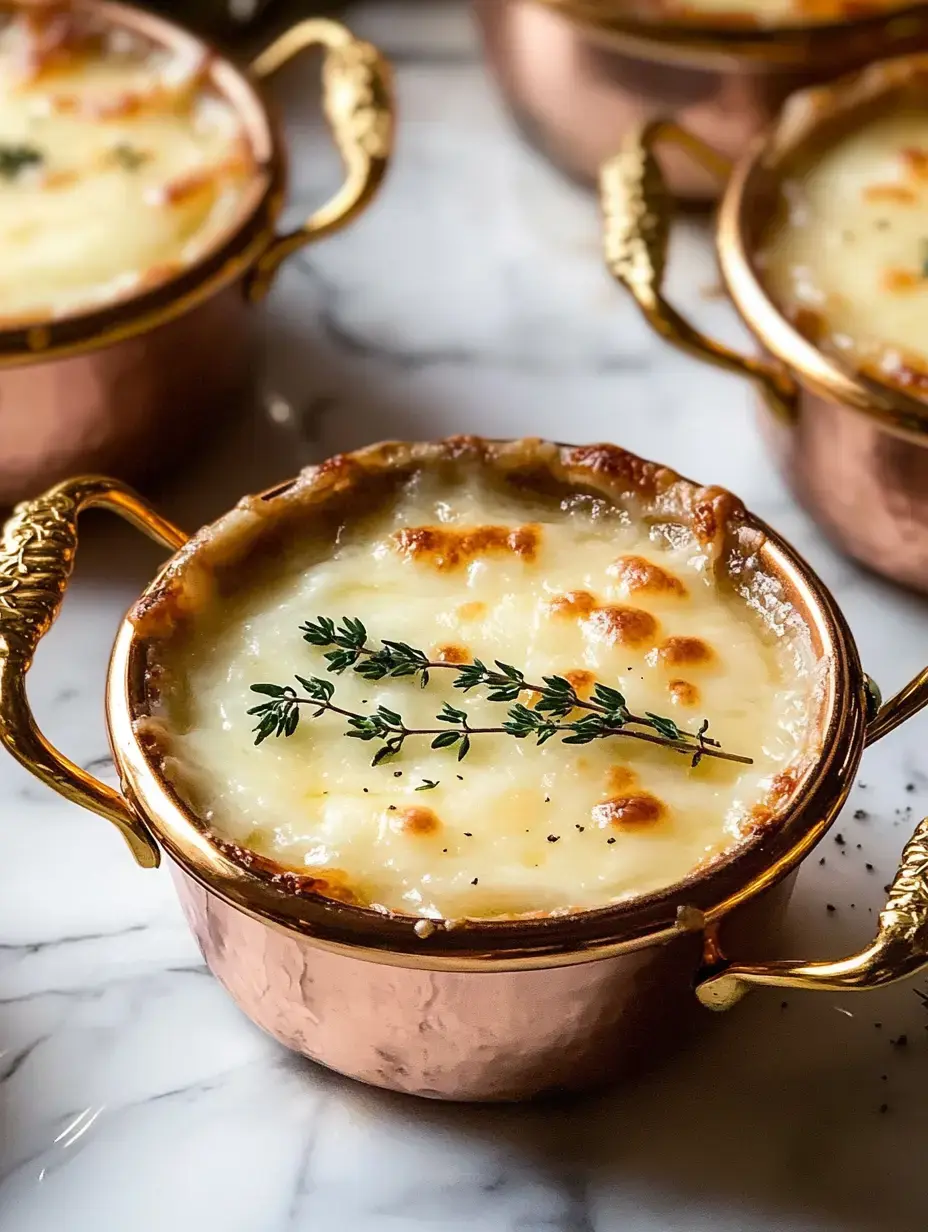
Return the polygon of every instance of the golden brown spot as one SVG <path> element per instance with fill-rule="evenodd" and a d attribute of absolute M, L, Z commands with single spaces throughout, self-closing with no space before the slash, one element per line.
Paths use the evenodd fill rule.
<path fill-rule="evenodd" d="M 818 344 L 824 337 L 826 322 L 822 313 L 807 307 L 798 307 L 789 314 L 793 324 L 800 334 L 814 344 Z"/>
<path fill-rule="evenodd" d="M 638 779 L 637 773 L 629 767 L 622 765 L 613 765 L 607 770 L 606 779 L 606 790 L 616 795 L 627 793 L 637 785 Z"/>
<path fill-rule="evenodd" d="M 681 597 L 688 593 L 682 581 L 659 565 L 640 556 L 630 555 L 621 557 L 609 567 L 608 572 L 621 581 L 630 593 L 644 592 L 670 594 Z"/>
<path fill-rule="evenodd" d="M 42 178 L 42 187 L 51 190 L 56 190 L 68 187 L 79 179 L 78 173 L 74 169 L 60 168 L 47 171 Z"/>
<path fill-rule="evenodd" d="M 440 571 L 456 569 L 482 556 L 495 555 L 511 555 L 526 561 L 534 561 L 540 544 L 541 532 L 539 526 L 529 525 L 514 528 L 499 526 L 488 525 L 466 529 L 457 529 L 439 526 L 425 526 L 399 530 L 393 537 L 398 549 L 405 557 L 428 564 Z"/>
<path fill-rule="evenodd" d="M 570 618 L 589 616 L 596 606 L 596 597 L 587 591 L 570 591 L 554 597 L 546 603 L 546 610 L 551 616 Z"/>
<path fill-rule="evenodd" d="M 421 835 L 433 834 L 440 828 L 441 822 L 437 815 L 429 808 L 421 806 L 406 806 L 389 813 L 389 822 L 391 829 L 398 833 Z"/>
<path fill-rule="evenodd" d="M 683 679 L 675 679 L 670 682 L 668 688 L 674 703 L 686 707 L 692 707 L 698 705 L 700 698 L 699 689 L 693 684 Z"/>
<path fill-rule="evenodd" d="M 918 199 L 917 193 L 910 187 L 900 184 L 875 184 L 866 186 L 863 190 L 863 197 L 869 202 L 889 202 L 908 205 L 916 203 Z"/>
<path fill-rule="evenodd" d="M 621 829 L 634 830 L 658 823 L 666 814 L 665 806 L 658 798 L 647 792 L 640 792 L 635 794 L 615 796 L 593 807 L 592 816 L 596 823 L 603 826 L 608 825 Z"/>
<path fill-rule="evenodd" d="M 794 793 L 801 776 L 801 769 L 797 767 L 790 767 L 773 777 L 764 802 L 753 807 L 742 821 L 739 827 L 742 834 L 749 835 L 764 829 L 778 818 Z"/>
<path fill-rule="evenodd" d="M 593 673 L 589 671 L 581 669 L 567 671 L 564 676 L 574 688 L 579 696 L 589 695 L 595 682 L 595 677 Z"/>
<path fill-rule="evenodd" d="M 892 267 L 883 271 L 881 278 L 881 284 L 883 289 L 890 293 L 907 293 L 924 284 L 924 279 L 921 274 L 910 270 L 896 267 Z"/>
<path fill-rule="evenodd" d="M 659 656 L 662 663 L 667 666 L 688 666 L 703 665 L 711 662 L 714 657 L 714 652 L 708 644 L 699 638 L 682 636 L 674 636 L 665 640 L 659 651 Z"/>
<path fill-rule="evenodd" d="M 901 157 L 908 170 L 912 173 L 915 178 L 922 180 L 928 179 L 928 150 L 918 147 L 908 147 L 901 151 Z"/>
<path fill-rule="evenodd" d="M 477 601 L 474 601 L 462 604 L 457 608 L 457 613 L 460 619 L 464 621 L 474 621 L 483 618 L 487 611 L 487 604 Z"/>
<path fill-rule="evenodd" d="M 649 613 L 640 609 L 617 606 L 609 606 L 595 609 L 587 623 L 597 637 L 611 645 L 618 645 L 630 647 L 639 647 L 653 640 L 658 630 L 658 621 Z"/>
<path fill-rule="evenodd" d="M 454 645 L 444 645 L 439 647 L 436 652 L 436 660 L 439 662 L 453 664 L 463 664 L 470 661 L 470 657 L 465 647 Z"/>

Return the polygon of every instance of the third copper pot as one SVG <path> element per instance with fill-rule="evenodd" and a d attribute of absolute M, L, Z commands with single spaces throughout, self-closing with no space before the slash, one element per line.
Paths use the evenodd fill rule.
<path fill-rule="evenodd" d="M 698 358 L 749 377 L 761 393 L 763 430 L 793 491 L 838 547 L 872 569 L 907 586 L 928 592 L 928 419 L 919 359 L 903 365 L 888 344 L 882 366 L 854 357 L 845 339 L 820 338 L 819 313 L 780 301 L 772 291 L 766 253 L 780 213 L 806 181 L 817 160 L 843 140 L 896 116 L 924 116 L 928 91 L 928 57 L 916 56 L 878 64 L 838 82 L 793 96 L 776 123 L 734 162 L 669 119 L 650 122 L 630 134 L 621 153 L 603 166 L 602 178 L 607 263 L 616 278 L 628 288 L 649 324 L 665 339 Z M 759 356 L 742 355 L 704 335 L 666 300 L 661 290 L 674 201 L 654 152 L 666 145 L 698 163 L 724 186 L 715 237 L 723 280 L 740 315 L 761 346 Z M 889 162 L 864 150 L 864 165 L 878 183 L 850 183 L 832 191 L 833 231 L 851 246 L 822 256 L 822 269 L 860 260 L 853 245 L 861 228 L 892 243 L 891 210 L 917 211 L 920 180 L 893 182 L 895 166 L 921 160 L 921 150 L 904 141 Z M 924 280 L 917 241 L 904 254 L 912 268 L 875 269 L 870 326 L 879 335 L 880 295 L 906 293 L 910 324 L 915 321 Z M 849 218 L 858 194 L 869 199 L 868 213 Z"/>

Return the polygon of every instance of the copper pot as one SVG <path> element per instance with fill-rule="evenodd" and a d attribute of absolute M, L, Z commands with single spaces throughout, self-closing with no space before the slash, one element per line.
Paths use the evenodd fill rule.
<path fill-rule="evenodd" d="M 427 923 L 415 917 L 384 913 L 327 898 L 263 868 L 261 861 L 216 840 L 171 788 L 152 749 L 146 693 L 157 646 L 175 624 L 165 620 L 164 595 L 180 595 L 184 577 L 204 579 L 216 564 L 250 558 L 229 553 L 229 531 L 245 528 L 246 544 L 270 544 L 281 527 L 303 527 L 342 484 L 347 470 L 433 451 L 440 458 L 507 447 L 470 438 L 425 446 L 386 445 L 338 459 L 238 505 L 234 515 L 204 531 L 154 579 L 117 632 L 107 683 L 107 721 L 122 792 L 100 783 L 53 748 L 37 729 L 26 698 L 25 679 L 35 648 L 57 614 L 76 552 L 78 514 L 90 505 L 113 509 L 169 549 L 179 551 L 188 539 L 121 483 L 94 477 L 69 480 L 14 511 L 0 545 L 0 737 L 13 756 L 60 794 L 114 821 L 141 865 L 152 868 L 167 853 L 185 911 L 209 965 L 246 1014 L 289 1047 L 367 1083 L 416 1094 L 458 1100 L 518 1099 L 549 1090 L 578 1090 L 642 1068 L 668 1033 L 689 1029 L 702 1013 L 692 989 L 705 1004 L 724 1009 L 752 983 L 847 991 L 887 984 L 923 967 L 928 948 L 928 820 L 920 825 L 906 849 L 872 945 L 841 962 L 734 964 L 731 956 L 760 952 L 760 937 L 778 917 L 799 864 L 834 821 L 849 792 L 862 752 L 928 703 L 928 669 L 885 705 L 861 668 L 852 635 L 827 589 L 785 542 L 738 506 L 738 543 L 753 545 L 752 566 L 789 600 L 805 624 L 823 666 L 819 754 L 778 823 L 755 833 L 731 853 L 669 889 L 626 903 L 553 917 Z M 654 475 L 670 485 L 679 479 L 612 446 L 558 447 L 522 441 L 536 457 L 555 455 L 586 492 Z"/>
<path fill-rule="evenodd" d="M 389 68 L 374 47 L 353 37 L 340 23 L 322 19 L 302 21 L 280 36 L 243 72 L 176 25 L 150 13 L 101 0 L 72 0 L 73 11 L 109 28 L 127 29 L 153 43 L 187 54 L 208 56 L 208 83 L 237 110 L 254 151 L 255 173 L 239 224 L 218 249 L 155 288 L 97 309 L 38 324 L 0 330 L 0 414 L 4 445 L 0 453 L 0 506 L 8 505 L 80 469 L 98 469 L 137 479 L 150 474 L 217 423 L 223 422 L 249 386 L 254 370 L 251 327 L 255 304 L 266 295 L 278 267 L 292 252 L 344 226 L 369 203 L 384 176 L 393 137 Z M 276 226 L 286 195 L 286 147 L 261 86 L 304 49 L 324 48 L 324 108 L 346 167 L 346 179 L 336 195 L 294 231 L 279 233 Z"/>
<path fill-rule="evenodd" d="M 925 47 L 928 42 L 928 5 L 921 3 L 849 20 L 789 28 L 715 24 L 673 24 L 643 17 L 628 0 L 474 0 L 489 64 L 520 126 L 534 144 L 567 173 L 583 182 L 594 183 L 601 163 L 613 154 L 626 130 L 657 115 L 671 116 L 724 154 L 733 158 L 776 114 L 785 98 L 796 89 L 829 79 L 876 59 Z M 667 173 L 673 192 L 694 200 L 715 199 L 718 183 L 701 167 L 672 150 L 668 152 Z"/>
<path fill-rule="evenodd" d="M 646 319 L 664 338 L 700 359 L 752 378 L 761 392 L 763 429 L 796 496 L 840 548 L 878 573 L 921 591 L 928 591 L 928 409 L 920 398 L 845 367 L 801 336 L 768 296 L 754 268 L 754 255 L 779 199 L 779 186 L 788 162 L 836 125 L 847 126 L 902 102 L 928 103 L 928 55 L 880 63 L 835 84 L 794 96 L 778 121 L 733 164 L 672 121 L 656 121 L 631 132 L 621 153 L 603 167 L 602 180 L 607 261 L 614 275 L 631 291 Z M 723 279 L 739 313 L 767 356 L 763 358 L 743 356 L 707 337 L 677 313 L 660 292 L 673 202 L 652 149 L 663 141 L 696 160 L 725 184 L 715 236 Z"/>

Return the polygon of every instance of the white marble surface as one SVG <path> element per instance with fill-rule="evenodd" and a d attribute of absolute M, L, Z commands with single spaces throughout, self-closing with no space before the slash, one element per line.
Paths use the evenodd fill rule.
<path fill-rule="evenodd" d="M 107 823 L 62 802 L 5 758 L 0 763 L 0 1217 L 3 1232 L 278 1232 L 347 1226 L 355 1232 L 710 1232 L 922 1232 L 928 1222 L 924 1159 L 928 1119 L 928 1017 L 910 986 L 864 997 L 756 995 L 713 1027 L 701 1044 L 640 1085 L 567 1105 L 492 1110 L 429 1105 L 364 1089 L 292 1057 L 248 1025 L 205 971 L 164 874 L 139 871 Z M 375 209 L 352 230 L 297 259 L 275 289 L 268 316 L 270 382 L 297 407 L 296 421 L 217 425 L 217 451 L 162 497 L 167 509 L 192 527 L 245 491 L 291 473 L 300 463 L 376 438 L 466 431 L 613 440 L 736 491 L 810 557 L 845 607 L 870 671 L 890 690 L 922 666 L 928 651 L 925 604 L 864 575 L 832 552 L 776 479 L 754 428 L 749 391 L 658 344 L 600 268 L 594 204 L 521 148 L 484 77 L 464 8 L 435 3 L 350 5 L 355 25 L 395 54 L 403 122 L 394 175 Z M 871 752 L 844 821 L 845 848 L 828 841 L 802 871 L 783 952 L 838 955 L 866 937 L 914 813 L 928 812 L 927 724 L 916 720 Z M 106 656 L 118 618 L 150 571 L 157 555 L 129 532 L 89 518 L 77 580 L 31 677 L 35 708 L 48 733 L 78 762 L 110 777 L 101 713 Z M 294 142 L 295 197 L 306 202 L 331 184 L 335 165 L 318 118 L 303 111 L 307 86 L 297 73 L 284 89 Z M 680 234 L 673 279 L 681 305 L 728 338 L 740 336 L 725 304 L 704 294 L 716 280 L 705 235 L 696 227 Z"/>

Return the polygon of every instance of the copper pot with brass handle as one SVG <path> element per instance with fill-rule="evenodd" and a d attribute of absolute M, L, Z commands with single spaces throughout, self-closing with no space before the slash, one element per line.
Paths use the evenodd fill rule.
<path fill-rule="evenodd" d="M 629 292 L 649 325 L 664 339 L 698 359 L 748 378 L 760 392 L 762 430 L 792 491 L 838 547 L 874 571 L 921 592 L 928 592 L 928 411 L 923 397 L 852 369 L 802 335 L 767 293 L 755 259 L 780 198 L 780 187 L 800 152 L 814 151 L 821 135 L 839 125 L 846 131 L 865 118 L 900 105 L 928 104 L 928 55 L 881 63 L 839 82 L 794 96 L 778 121 L 733 161 L 669 117 L 636 126 L 600 171 L 606 263 L 614 276 Z M 691 161 L 716 180 L 722 193 L 714 237 L 723 280 L 739 315 L 758 342 L 758 355 L 742 354 L 710 338 L 672 306 L 663 293 L 668 241 L 676 200 L 659 161 L 666 149 Z"/>
<path fill-rule="evenodd" d="M 161 586 L 208 549 L 219 523 L 190 540 L 119 481 L 84 476 L 61 484 L 14 511 L 0 543 L 0 739 L 14 758 L 59 793 L 115 823 L 139 864 L 151 868 L 167 856 L 184 909 L 211 969 L 246 1013 L 286 1045 L 367 1083 L 448 1100 L 520 1099 L 549 1090 L 581 1090 L 642 1069 L 669 1037 L 690 1029 L 701 1015 L 697 999 L 717 1009 L 731 1004 L 751 985 L 863 990 L 910 976 L 928 963 L 928 822 L 923 822 L 907 847 L 872 944 L 855 957 L 832 963 L 792 964 L 756 961 L 775 944 L 769 936 L 783 912 L 799 866 L 839 815 L 865 749 L 928 704 L 928 669 L 885 704 L 861 667 L 852 635 L 827 589 L 788 545 L 748 513 L 749 527 L 764 532 L 757 549 L 821 644 L 824 704 L 819 760 L 774 829 L 662 894 L 553 918 L 454 921 L 454 928 L 417 931 L 415 918 L 289 891 L 218 846 L 151 761 L 144 722 L 144 696 L 155 641 L 145 623 Z M 121 790 L 100 783 L 51 746 L 35 725 L 25 687 L 33 653 L 58 613 L 76 557 L 79 513 L 90 506 L 113 510 L 175 554 L 117 629 L 107 682 L 107 724 Z M 256 497 L 264 530 L 293 515 L 288 483 Z M 613 446 L 601 446 L 637 471 L 643 463 Z M 388 464 L 411 446 L 382 446 Z M 491 445 L 468 438 L 466 449 Z M 663 469 L 667 482 L 687 483 Z"/>
<path fill-rule="evenodd" d="M 67 8 L 67 19 L 179 59 L 184 64 L 201 65 L 202 88 L 232 110 L 249 150 L 250 175 L 241 207 L 216 241 L 173 273 L 89 307 L 18 324 L 15 316 L 0 321 L 0 413 L 3 423 L 3 449 L 0 455 L 0 507 L 6 507 L 79 470 L 102 470 L 137 481 L 180 461 L 187 447 L 224 421 L 253 388 L 256 369 L 254 320 L 257 303 L 265 297 L 281 264 L 298 250 L 346 226 L 370 204 L 384 178 L 394 138 L 391 71 L 378 50 L 332 19 L 307 19 L 286 30 L 243 71 L 187 31 L 155 14 L 105 0 L 75 0 Z M 286 63 L 315 50 L 323 51 L 322 105 L 346 171 L 337 193 L 293 230 L 281 233 L 277 227 L 287 194 L 287 143 L 265 88 Z M 47 6 L 52 21 L 61 6 Z"/>

